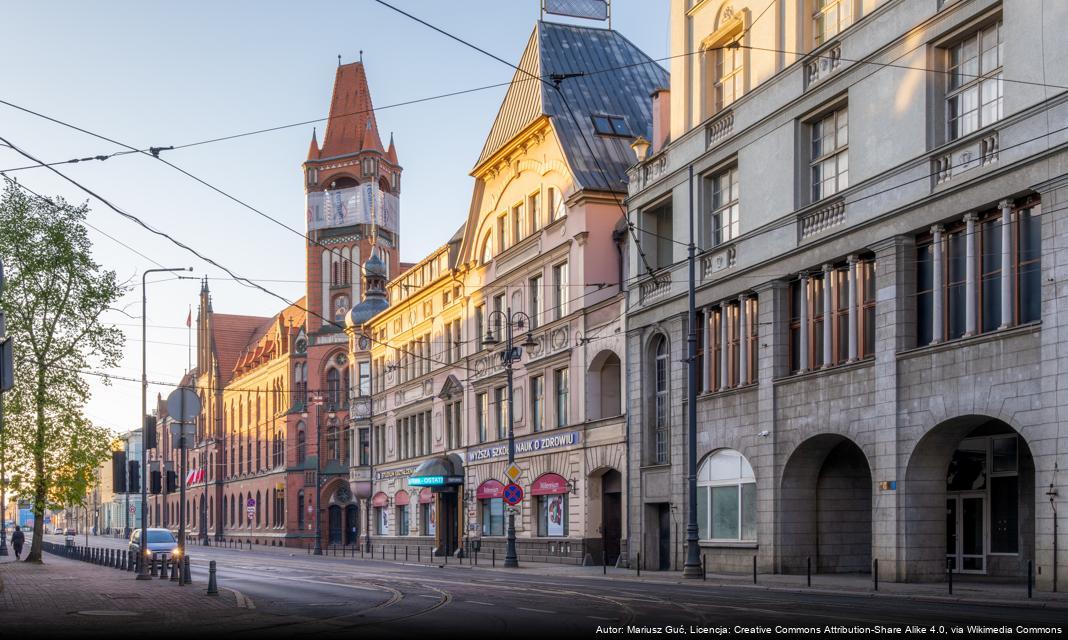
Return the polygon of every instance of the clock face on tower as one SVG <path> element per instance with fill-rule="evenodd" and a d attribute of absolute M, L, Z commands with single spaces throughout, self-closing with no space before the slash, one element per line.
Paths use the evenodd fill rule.
<path fill-rule="evenodd" d="M 296 340 L 295 349 L 297 354 L 304 354 L 307 350 L 307 341 L 303 338 Z"/>

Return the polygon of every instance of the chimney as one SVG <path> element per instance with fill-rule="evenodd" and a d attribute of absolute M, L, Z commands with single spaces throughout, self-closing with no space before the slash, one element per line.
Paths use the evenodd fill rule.
<path fill-rule="evenodd" d="M 670 90 L 666 88 L 658 88 L 651 94 L 652 100 L 652 154 L 658 153 L 668 142 L 670 134 Z"/>

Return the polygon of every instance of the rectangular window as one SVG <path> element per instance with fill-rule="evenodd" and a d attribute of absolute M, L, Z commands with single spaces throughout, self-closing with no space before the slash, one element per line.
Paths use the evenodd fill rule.
<path fill-rule="evenodd" d="M 499 251 L 503 251 L 509 247 L 508 236 L 507 214 L 502 214 L 498 216 L 497 223 L 497 232 Z"/>
<path fill-rule="evenodd" d="M 875 278 L 875 263 L 871 261 L 858 261 L 857 266 L 858 302 L 861 308 L 858 317 L 860 324 L 858 328 L 858 357 L 863 358 L 875 355 L 875 303 L 876 299 Z"/>
<path fill-rule="evenodd" d="M 555 310 L 554 318 L 559 319 L 565 317 L 569 312 L 569 282 L 568 263 L 564 262 L 553 267 L 554 298 L 553 302 Z"/>
<path fill-rule="evenodd" d="M 451 334 L 452 342 L 451 349 L 453 354 L 452 357 L 451 362 L 455 362 L 462 359 L 462 351 L 463 341 L 461 331 L 461 323 L 460 319 L 456 319 L 451 323 L 453 328 Z"/>
<path fill-rule="evenodd" d="M 539 274 L 529 279 L 529 313 L 531 324 L 531 329 L 535 329 L 540 326 L 543 310 L 543 298 L 542 294 L 543 280 L 543 276 Z"/>
<path fill-rule="evenodd" d="M 813 0 L 812 9 L 813 46 L 818 47 L 852 24 L 852 0 Z"/>
<path fill-rule="evenodd" d="M 1014 554 L 1019 552 L 1019 542 L 1018 522 L 1021 499 L 1018 487 L 1018 476 L 991 477 L 990 502 L 990 552 L 995 553 L 1003 553 Z"/>
<path fill-rule="evenodd" d="M 714 247 L 737 237 L 740 233 L 739 210 L 739 194 L 738 171 L 736 166 L 709 177 L 709 201 L 710 205 L 708 227 L 710 246 Z"/>
<path fill-rule="evenodd" d="M 747 310 L 746 318 L 748 326 L 748 331 L 746 336 L 748 356 L 748 366 L 747 379 L 743 382 L 750 384 L 757 382 L 759 335 L 758 331 L 759 323 L 759 318 L 758 314 L 759 308 L 757 297 L 750 297 L 746 299 Z"/>
<path fill-rule="evenodd" d="M 566 217 L 566 210 L 560 190 L 555 187 L 548 187 L 548 200 L 550 221 L 556 221 Z"/>
<path fill-rule="evenodd" d="M 404 505 L 396 507 L 397 535 L 404 536 L 409 535 L 409 505 Z"/>
<path fill-rule="evenodd" d="M 523 203 L 518 203 L 512 207 L 511 213 L 512 221 L 512 232 L 513 244 L 520 242 L 528 233 L 526 214 Z"/>
<path fill-rule="evenodd" d="M 947 139 L 952 140 L 960 138 L 1001 119 L 1003 114 L 1002 64 L 1003 58 L 1002 23 L 998 22 L 975 32 L 948 48 L 946 55 L 947 79 L 946 106 Z"/>
<path fill-rule="evenodd" d="M 946 293 L 947 339 L 955 339 L 963 336 L 966 330 L 966 309 L 967 305 L 966 288 L 966 271 L 967 267 L 966 246 L 966 234 L 963 228 L 945 234 L 946 267 L 946 278 L 947 288 Z"/>
<path fill-rule="evenodd" d="M 531 231 L 535 232 L 541 229 L 543 225 L 542 222 L 541 194 L 539 190 L 528 196 L 527 201 L 527 210 L 531 225 Z"/>
<path fill-rule="evenodd" d="M 358 364 L 358 389 L 360 397 L 367 397 L 371 395 L 371 365 L 370 361 L 360 361 Z"/>
<path fill-rule="evenodd" d="M 980 326 L 982 331 L 994 331 L 1001 325 L 1001 264 L 1002 258 L 1000 218 L 995 216 L 978 224 L 980 237 L 976 239 L 980 254 L 979 258 L 980 284 L 979 290 L 980 300 Z"/>
<path fill-rule="evenodd" d="M 567 368 L 554 370 L 554 389 L 556 416 L 556 427 L 562 427 L 567 426 L 569 422 L 568 410 L 569 406 L 569 377 Z"/>
<path fill-rule="evenodd" d="M 384 535 L 388 534 L 388 516 L 385 507 L 375 507 L 375 527 L 377 535 Z"/>
<path fill-rule="evenodd" d="M 848 111 L 844 107 L 810 124 L 811 144 L 811 158 L 810 165 L 812 193 L 812 203 L 831 196 L 848 187 Z"/>
<path fill-rule="evenodd" d="M 366 466 L 370 464 L 370 436 L 367 428 L 362 428 L 358 430 L 358 445 L 359 449 L 358 456 L 359 466 Z"/>
<path fill-rule="evenodd" d="M 478 429 L 479 442 L 486 442 L 488 437 L 488 426 L 487 422 L 489 417 L 489 399 L 487 393 L 483 392 L 476 395 L 476 418 Z"/>
<path fill-rule="evenodd" d="M 917 330 L 917 345 L 929 345 L 933 339 L 933 260 L 932 245 L 929 239 L 926 243 L 917 243 L 916 250 L 917 279 L 916 286 L 917 291 L 916 306 Z"/>
<path fill-rule="evenodd" d="M 556 494 L 536 496 L 537 500 L 538 535 L 542 537 L 566 537 L 568 533 L 568 494 Z"/>
<path fill-rule="evenodd" d="M 508 424 L 507 388 L 502 386 L 494 389 L 494 405 L 496 409 L 496 435 L 497 439 L 502 439 L 507 436 Z"/>
<path fill-rule="evenodd" d="M 476 336 L 477 343 L 481 349 L 485 346 L 484 341 L 486 333 L 486 311 L 485 304 L 476 305 L 475 312 Z"/>
<path fill-rule="evenodd" d="M 715 101 L 714 107 L 717 112 L 730 105 L 744 94 L 744 59 L 745 51 L 738 44 L 738 40 L 741 36 L 739 24 L 739 33 L 731 36 L 729 41 L 714 49 L 715 65 L 713 82 Z"/>
<path fill-rule="evenodd" d="M 505 337 L 502 332 L 502 318 L 506 310 L 505 305 L 505 294 L 503 292 L 494 296 L 492 300 L 492 312 L 490 320 L 493 330 L 495 338 L 499 341 L 503 341 Z"/>
<path fill-rule="evenodd" d="M 501 536 L 505 535 L 504 527 L 505 517 L 503 498 L 480 499 L 481 507 L 482 535 L 487 536 Z"/>
<path fill-rule="evenodd" d="M 536 432 L 543 430 L 544 426 L 544 375 L 538 375 L 530 377 L 531 415 L 531 431 Z"/>
<path fill-rule="evenodd" d="M 1038 321 L 1041 317 L 1041 222 L 1038 206 L 1017 210 L 1015 218 L 1017 224 L 1016 271 L 1016 285 L 1015 289 L 1018 293 L 1016 309 L 1017 317 L 1020 324 Z"/>

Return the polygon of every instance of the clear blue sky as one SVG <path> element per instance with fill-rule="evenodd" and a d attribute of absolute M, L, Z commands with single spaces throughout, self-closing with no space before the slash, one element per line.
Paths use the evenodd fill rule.
<path fill-rule="evenodd" d="M 175 145 L 325 116 L 339 53 L 346 63 L 357 59 L 362 48 L 382 138 L 393 132 L 405 177 L 401 205 L 402 260 L 415 261 L 446 241 L 466 216 L 473 182 L 469 175 L 504 94 L 504 87 L 391 109 L 385 105 L 510 80 L 513 70 L 368 0 L 322 4 L 252 1 L 119 2 L 93 3 L 68 1 L 7 3 L 0 49 L 0 97 L 138 147 Z M 58 168 L 132 213 L 291 300 L 303 295 L 304 240 L 147 157 L 131 155 Z M 312 125 L 172 152 L 167 159 L 294 227 L 303 229 L 303 196 L 300 166 L 306 154 Z M 508 60 L 517 61 L 539 15 L 539 0 L 394 0 L 397 5 Z M 199 291 L 198 282 L 173 280 L 149 286 L 148 372 L 150 380 L 177 381 L 187 365 L 185 318 Z M 114 152 L 116 146 L 0 105 L 0 134 L 47 162 Z M 127 331 L 126 356 L 115 374 L 140 376 L 140 272 L 154 264 L 93 231 L 97 261 L 137 286 L 122 301 L 125 311 L 106 316 Z M 167 266 L 192 266 L 196 277 L 224 278 L 225 274 L 91 201 L 90 223 Z M 665 57 L 668 49 L 668 0 L 614 0 L 612 25 L 655 59 Z M 106 388 L 95 381 L 87 414 L 98 423 L 123 432 L 140 422 L 139 384 L 119 381 Z M 210 282 L 216 312 L 271 315 L 283 307 L 279 300 L 222 278 Z M 86 195 L 43 168 L 12 173 L 31 189 L 81 202 Z M 0 169 L 29 164 L 12 150 L 0 148 Z M 150 409 L 157 392 L 166 394 L 170 388 L 150 385 Z"/>

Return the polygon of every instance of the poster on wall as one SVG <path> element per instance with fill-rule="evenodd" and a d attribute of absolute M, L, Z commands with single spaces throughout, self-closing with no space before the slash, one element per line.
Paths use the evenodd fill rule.
<path fill-rule="evenodd" d="M 564 517 L 565 519 L 563 495 L 555 495 L 547 496 L 546 500 L 547 518 L 547 535 L 552 536 L 565 536 Z"/>
<path fill-rule="evenodd" d="M 379 526 L 379 530 L 381 534 L 388 534 L 389 529 L 388 522 L 388 514 L 387 510 L 383 508 L 379 508 L 378 510 L 380 521 Z"/>
<path fill-rule="evenodd" d="M 435 510 L 432 505 L 428 509 L 429 516 L 427 526 L 427 531 L 426 535 L 433 536 L 436 534 L 436 508 Z"/>

